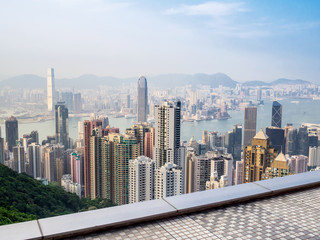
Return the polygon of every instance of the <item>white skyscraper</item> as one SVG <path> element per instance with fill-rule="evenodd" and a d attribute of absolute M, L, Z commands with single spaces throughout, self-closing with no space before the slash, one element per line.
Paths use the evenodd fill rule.
<path fill-rule="evenodd" d="M 52 68 L 48 68 L 47 75 L 47 97 L 48 111 L 53 111 L 55 102 L 55 90 L 54 73 L 54 69 Z"/>
<path fill-rule="evenodd" d="M 155 199 L 157 199 L 183 194 L 183 178 L 181 169 L 176 165 L 172 163 L 167 163 L 155 171 L 155 189 L 154 196 L 155 194 Z"/>
<path fill-rule="evenodd" d="M 308 166 L 314 168 L 320 166 L 320 148 L 316 147 L 309 147 L 309 159 Z"/>
<path fill-rule="evenodd" d="M 143 156 L 139 156 L 137 159 L 129 161 L 129 203 L 131 203 L 143 201 L 150 200 L 154 199 L 154 181 L 155 165 L 155 161 L 147 157 Z"/>
<path fill-rule="evenodd" d="M 178 165 L 182 161 L 180 161 L 179 157 L 182 157 L 181 151 L 179 151 L 180 145 L 180 112 L 181 102 L 170 102 L 166 101 L 160 105 L 155 105 L 155 137 L 154 158 L 156 161 L 156 167 L 158 168 L 162 166 L 166 163 L 173 163 Z"/>
<path fill-rule="evenodd" d="M 31 143 L 28 147 L 29 166 L 29 175 L 33 177 L 33 178 L 37 178 L 37 177 L 41 178 L 41 145 L 35 143 Z"/>

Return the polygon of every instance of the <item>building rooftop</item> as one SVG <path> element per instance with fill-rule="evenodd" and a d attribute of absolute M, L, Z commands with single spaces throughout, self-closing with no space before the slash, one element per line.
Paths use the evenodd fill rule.
<path fill-rule="evenodd" d="M 0 239 L 56 239 L 60 238 L 79 239 L 319 239 L 320 233 L 320 170 L 283 177 L 200 192 L 176 196 L 155 200 L 90 211 L 48 218 L 15 224 L 0 226 Z"/>
<path fill-rule="evenodd" d="M 278 155 L 275 160 L 279 161 L 283 161 L 287 162 L 287 158 L 285 156 L 282 151 L 278 154 Z"/>
<path fill-rule="evenodd" d="M 263 132 L 262 127 L 259 132 L 254 136 L 254 139 L 259 139 L 266 140 L 270 138 Z"/>

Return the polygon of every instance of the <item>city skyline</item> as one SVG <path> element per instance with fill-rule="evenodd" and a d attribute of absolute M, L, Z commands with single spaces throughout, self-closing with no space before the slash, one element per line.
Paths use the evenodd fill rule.
<path fill-rule="evenodd" d="M 188 74 L 224 72 L 237 81 L 256 80 L 270 81 L 279 78 L 303 79 L 319 83 L 319 45 L 319 30 L 320 24 L 318 12 L 320 2 L 309 0 L 307 5 L 304 1 L 263 1 L 255 2 L 248 0 L 240 1 L 186 1 L 153 3 L 143 0 L 138 0 L 131 2 L 120 2 L 95 0 L 67 1 L 53 0 L 42 2 L 35 0 L 26 2 L 16 0 L 0 3 L 0 7 L 7 10 L 1 15 L 1 28 L 5 37 L 0 40 L 0 49 L 2 53 L 1 63 L 4 67 L 0 75 L 0 80 L 22 74 L 29 73 L 43 76 L 43 69 L 54 65 L 59 71 L 58 78 L 66 78 L 91 73 L 102 76 L 133 77 L 143 73 L 148 76 L 164 73 L 184 73 Z M 10 29 L 5 23 L 10 21 Z"/>

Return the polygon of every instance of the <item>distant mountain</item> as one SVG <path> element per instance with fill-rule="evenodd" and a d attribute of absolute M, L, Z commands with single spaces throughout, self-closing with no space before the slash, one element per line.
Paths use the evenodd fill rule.
<path fill-rule="evenodd" d="M 162 87 L 175 87 L 187 85 L 194 85 L 192 86 L 201 85 L 208 85 L 212 87 L 217 87 L 220 85 L 228 87 L 235 87 L 237 83 L 237 82 L 233 80 L 228 76 L 225 74 L 221 73 L 217 73 L 215 74 L 196 74 L 192 75 L 184 74 L 169 74 L 161 75 L 150 77 L 148 77 L 148 83 L 149 83 L 155 86 Z"/>
<path fill-rule="evenodd" d="M 282 78 L 276 80 L 271 82 L 270 85 L 278 85 L 282 84 L 293 85 L 305 85 L 312 84 L 311 82 L 299 79 L 294 80 Z"/>
<path fill-rule="evenodd" d="M 299 79 L 294 80 L 282 78 L 278 79 L 268 83 L 267 82 L 259 81 L 248 81 L 242 84 L 245 86 L 267 86 L 284 85 L 305 85 L 312 84 L 311 82 Z"/>
<path fill-rule="evenodd" d="M 154 76 L 146 76 L 148 80 L 148 84 L 159 87 L 176 87 L 186 85 L 188 84 L 196 86 L 197 85 L 208 85 L 212 87 L 217 87 L 220 85 L 230 87 L 236 87 L 237 82 L 233 81 L 230 77 L 225 74 L 221 73 L 220 73 L 210 75 L 206 74 L 197 74 L 193 75 L 183 74 L 170 74 Z M 101 86 L 120 86 L 123 84 L 128 84 L 137 82 L 138 77 L 134 78 L 124 78 L 124 79 L 112 77 L 100 77 L 93 75 L 87 74 L 76 78 L 66 79 L 55 79 L 55 84 L 57 88 L 93 89 Z M 46 79 L 35 75 L 21 75 L 19 76 L 4 80 L 0 82 L 0 88 L 6 87 L 17 88 L 39 88 L 46 89 Z"/>
<path fill-rule="evenodd" d="M 33 89 L 40 88 L 45 89 L 46 87 L 46 79 L 42 77 L 36 75 L 30 74 L 24 74 L 26 75 L 21 75 L 14 77 L 1 81 L 0 82 L 0 89 L 4 87 L 19 88 L 28 88 Z"/>
<path fill-rule="evenodd" d="M 209 74 L 204 74 L 201 73 L 197 74 L 166 74 L 154 76 L 146 76 L 148 81 L 148 85 L 151 86 L 166 88 L 172 88 L 187 85 L 197 86 L 198 85 L 207 85 L 214 88 L 219 87 L 219 85 L 227 87 L 235 87 L 238 82 L 235 81 L 227 75 L 223 73 Z M 100 86 L 120 86 L 124 84 L 129 84 L 137 82 L 138 77 L 126 78 L 119 78 L 107 76 L 105 77 L 99 77 L 91 74 L 87 74 L 76 78 L 66 79 L 55 79 L 55 84 L 57 88 L 91 89 L 97 88 Z M 19 88 L 28 88 L 33 89 L 37 88 L 46 89 L 46 78 L 30 74 L 27 74 L 0 81 L 0 89 L 4 87 Z M 276 80 L 269 83 L 261 81 L 249 81 L 242 84 L 245 86 L 272 86 L 282 84 L 294 85 L 299 84 L 310 84 L 312 83 L 304 80 L 293 80 L 282 78 L 277 80 Z"/>

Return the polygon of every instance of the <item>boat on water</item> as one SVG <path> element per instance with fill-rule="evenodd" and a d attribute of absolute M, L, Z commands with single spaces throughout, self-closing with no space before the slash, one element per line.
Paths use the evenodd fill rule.
<path fill-rule="evenodd" d="M 291 103 L 299 104 L 299 101 L 291 101 Z"/>
<path fill-rule="evenodd" d="M 127 119 L 131 119 L 136 118 L 136 115 L 130 114 L 123 116 Z"/>

